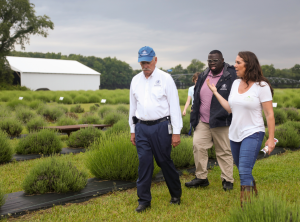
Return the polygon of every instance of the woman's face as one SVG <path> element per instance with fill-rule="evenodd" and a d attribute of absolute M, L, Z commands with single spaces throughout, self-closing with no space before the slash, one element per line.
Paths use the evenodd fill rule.
<path fill-rule="evenodd" d="M 236 57 L 234 68 L 235 66 L 236 73 L 238 77 L 243 78 L 245 74 L 246 69 L 244 60 L 239 56 Z"/>
<path fill-rule="evenodd" d="M 194 83 L 196 84 L 198 79 L 199 78 L 195 79 Z"/>

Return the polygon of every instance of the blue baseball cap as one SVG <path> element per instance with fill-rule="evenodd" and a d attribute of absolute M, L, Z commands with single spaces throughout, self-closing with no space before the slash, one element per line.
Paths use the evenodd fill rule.
<path fill-rule="evenodd" d="M 145 62 L 150 62 L 152 61 L 154 56 L 156 55 L 154 51 L 151 47 L 147 46 L 143 47 L 139 50 L 138 55 L 138 62 L 147 61 Z"/>

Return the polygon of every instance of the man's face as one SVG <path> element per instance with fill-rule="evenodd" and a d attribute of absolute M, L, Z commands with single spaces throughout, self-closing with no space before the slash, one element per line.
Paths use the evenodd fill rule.
<path fill-rule="evenodd" d="M 147 61 L 140 62 L 140 64 L 145 76 L 150 76 L 153 72 L 155 68 L 157 61 L 157 57 L 155 57 L 155 59 L 150 62 L 145 62 Z"/>
<path fill-rule="evenodd" d="M 218 74 L 222 71 L 223 67 L 223 65 L 224 59 L 220 56 L 222 55 L 220 55 L 216 53 L 217 54 L 209 54 L 208 57 L 208 65 L 210 69 L 214 75 Z"/>

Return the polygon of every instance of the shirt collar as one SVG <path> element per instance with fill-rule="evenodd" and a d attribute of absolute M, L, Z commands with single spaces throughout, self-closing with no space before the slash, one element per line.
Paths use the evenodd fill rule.
<path fill-rule="evenodd" d="M 223 75 L 224 67 L 221 72 L 217 75 L 213 75 L 212 71 L 209 72 L 208 76 L 215 78 L 219 77 Z"/>

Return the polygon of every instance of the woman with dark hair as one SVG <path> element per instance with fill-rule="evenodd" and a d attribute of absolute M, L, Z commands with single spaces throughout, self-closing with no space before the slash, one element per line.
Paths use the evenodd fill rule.
<path fill-rule="evenodd" d="M 250 198 L 251 188 L 257 196 L 257 190 L 255 181 L 252 175 L 252 170 L 261 147 L 262 142 L 265 134 L 265 128 L 262 114 L 262 110 L 264 111 L 267 121 L 269 133 L 269 137 L 265 144 L 269 149 L 269 155 L 275 147 L 274 139 L 275 123 L 272 102 L 273 90 L 268 80 L 263 75 L 258 59 L 254 53 L 247 51 L 238 52 L 234 66 L 238 77 L 233 83 L 229 97 L 227 102 L 218 92 L 215 86 L 207 81 L 207 84 L 220 103 L 227 112 L 232 114 L 232 122 L 229 128 L 229 136 L 231 149 L 234 161 L 239 171 L 241 187 L 241 206 L 243 206 L 243 202 L 246 198 Z"/>

